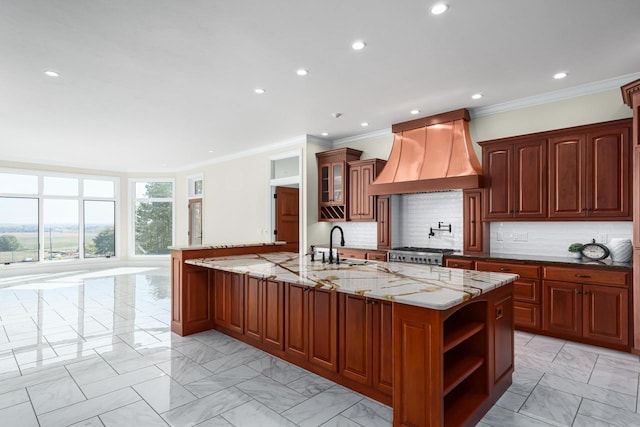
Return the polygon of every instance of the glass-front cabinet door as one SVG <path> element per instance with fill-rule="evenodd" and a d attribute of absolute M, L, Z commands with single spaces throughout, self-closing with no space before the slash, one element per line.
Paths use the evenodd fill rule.
<path fill-rule="evenodd" d="M 343 167 L 342 163 L 332 164 L 332 170 L 333 192 L 333 199 L 330 201 L 337 203 L 342 203 L 343 199 Z"/>
<path fill-rule="evenodd" d="M 320 199 L 322 203 L 329 203 L 330 199 L 330 192 L 329 173 L 330 165 L 321 165 L 321 172 L 320 176 L 321 182 L 321 197 Z"/>

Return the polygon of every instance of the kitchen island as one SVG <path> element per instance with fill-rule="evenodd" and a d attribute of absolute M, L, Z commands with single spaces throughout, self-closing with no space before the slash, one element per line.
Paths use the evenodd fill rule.
<path fill-rule="evenodd" d="M 510 385 L 513 368 L 513 337 L 512 282 L 519 276 L 510 274 L 468 271 L 438 267 L 344 259 L 340 265 L 322 263 L 293 253 L 273 252 L 210 258 L 194 258 L 184 261 L 187 266 L 202 277 L 207 276 L 211 295 L 211 327 L 393 407 L 395 426 L 474 425 Z"/>

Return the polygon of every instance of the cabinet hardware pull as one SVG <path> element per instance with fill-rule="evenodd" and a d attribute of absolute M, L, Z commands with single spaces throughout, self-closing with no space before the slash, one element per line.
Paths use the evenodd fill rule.
<path fill-rule="evenodd" d="M 581 293 L 577 288 L 575 291 L 576 294 L 581 294 Z"/>
<path fill-rule="evenodd" d="M 373 305 L 377 305 L 379 303 L 376 301 L 371 301 L 372 306 Z"/>
<path fill-rule="evenodd" d="M 500 271 L 507 272 L 513 270 L 510 268 L 502 267 L 501 266 Z"/>
<path fill-rule="evenodd" d="M 575 274 L 575 277 L 578 278 L 591 278 L 591 276 L 589 275 Z"/>

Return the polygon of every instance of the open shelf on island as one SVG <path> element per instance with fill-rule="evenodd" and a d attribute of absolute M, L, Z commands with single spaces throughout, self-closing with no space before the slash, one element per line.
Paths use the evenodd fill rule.
<path fill-rule="evenodd" d="M 483 364 L 485 360 L 483 357 L 468 355 L 458 357 L 454 362 L 450 362 L 444 373 L 443 392 L 445 396 L 451 392 L 453 388 L 457 386 L 479 369 Z"/>
<path fill-rule="evenodd" d="M 477 333 L 481 331 L 485 328 L 485 323 L 477 321 L 475 322 L 470 322 L 461 326 L 457 329 L 455 329 L 450 332 L 444 337 L 444 341 L 443 352 L 447 352 L 456 346 Z"/>

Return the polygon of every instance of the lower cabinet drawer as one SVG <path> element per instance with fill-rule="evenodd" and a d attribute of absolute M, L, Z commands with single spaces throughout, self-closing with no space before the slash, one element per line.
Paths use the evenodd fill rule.
<path fill-rule="evenodd" d="M 541 299 L 541 284 L 540 280 L 536 279 L 519 279 L 514 282 L 514 300 L 519 301 L 533 303 L 540 303 Z"/>
<path fill-rule="evenodd" d="M 476 270 L 483 271 L 517 274 L 522 278 L 540 278 L 540 269 L 538 265 L 521 264 L 489 261 L 476 261 Z"/>
<path fill-rule="evenodd" d="M 452 268 L 460 268 L 470 270 L 474 269 L 473 268 L 473 260 L 469 259 L 451 259 L 447 258 L 445 261 L 445 267 Z"/>
<path fill-rule="evenodd" d="M 367 260 L 381 261 L 386 262 L 387 260 L 387 253 L 385 252 L 367 252 L 366 257 Z"/>
<path fill-rule="evenodd" d="M 350 250 L 339 250 L 338 252 L 340 256 L 341 259 L 349 258 L 350 259 L 366 259 L 366 252 L 364 251 Z"/>
<path fill-rule="evenodd" d="M 541 312 L 540 305 L 536 304 L 514 301 L 514 323 L 516 327 L 524 327 L 534 329 L 541 329 Z"/>
<path fill-rule="evenodd" d="M 543 266 L 543 278 L 547 280 L 552 280 L 576 283 L 597 283 L 612 286 L 629 287 L 629 273 L 622 271 L 614 271 L 603 269 L 591 269 L 548 266 Z"/>

